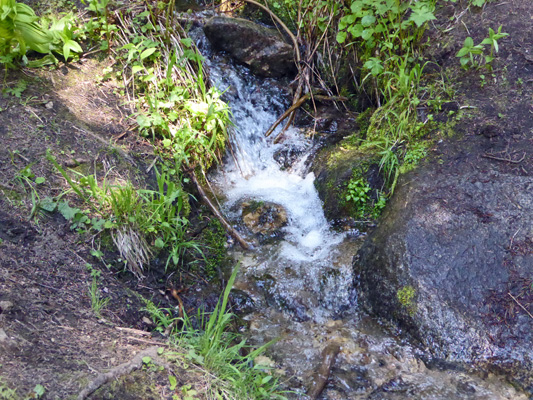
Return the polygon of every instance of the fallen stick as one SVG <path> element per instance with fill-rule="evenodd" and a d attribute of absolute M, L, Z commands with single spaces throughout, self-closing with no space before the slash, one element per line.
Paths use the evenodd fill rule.
<path fill-rule="evenodd" d="M 270 136 L 280 123 L 286 118 L 294 111 L 298 108 L 302 106 L 302 104 L 306 101 L 311 97 L 311 93 L 307 93 L 307 94 L 303 96 L 278 118 L 267 131 L 264 136 L 266 137 Z M 347 101 L 348 99 L 344 97 L 340 96 L 329 96 L 315 95 L 314 98 L 323 101 Z M 283 133 L 284 130 L 281 131 L 275 139 L 274 143 L 278 143 L 277 142 Z M 290 125 L 291 121 L 286 125 Z"/>
<path fill-rule="evenodd" d="M 101 373 L 84 389 L 78 395 L 77 400 L 85 400 L 90 395 L 107 383 L 142 367 L 144 357 L 150 357 L 152 361 L 168 368 L 168 364 L 160 358 L 158 354 L 158 350 L 160 346 L 153 346 L 139 352 L 131 361 L 121 364 L 105 373 Z"/>
<path fill-rule="evenodd" d="M 499 161 L 504 162 L 506 162 L 514 164 L 518 164 L 522 162 L 525 158 L 526 154 L 525 152 L 523 156 L 521 159 L 517 160 L 508 159 L 504 158 L 497 157 L 490 154 L 483 154 L 482 157 Z"/>
<path fill-rule="evenodd" d="M 508 294 L 518 305 L 519 306 L 529 315 L 529 317 L 533 319 L 533 315 L 515 298 L 509 291 Z"/>
<path fill-rule="evenodd" d="M 120 327 L 116 326 L 115 329 L 129 333 L 138 335 L 143 336 L 147 336 L 145 337 L 151 336 L 151 333 L 144 331 L 136 329 L 124 327 Z"/>
<path fill-rule="evenodd" d="M 319 396 L 325 387 L 330 374 L 331 369 L 340 350 L 340 346 L 337 342 L 332 342 L 327 345 L 322 352 L 322 360 L 321 364 L 318 369 L 314 375 L 314 380 L 313 384 L 308 393 L 308 397 L 312 400 L 316 400 Z"/>
<path fill-rule="evenodd" d="M 226 220 L 221 213 L 217 208 L 211 201 L 200 184 L 194 172 L 190 172 L 190 176 L 197 188 L 198 192 L 206 204 L 211 210 L 216 217 L 224 227 L 229 234 L 236 240 L 237 240 L 243 249 L 247 250 L 251 250 L 251 245 L 243 239 L 240 235 Z"/>

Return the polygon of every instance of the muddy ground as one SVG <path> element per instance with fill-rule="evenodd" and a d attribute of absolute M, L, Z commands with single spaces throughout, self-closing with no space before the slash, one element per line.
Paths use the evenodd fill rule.
<path fill-rule="evenodd" d="M 196 285 L 188 284 L 186 289 L 195 293 L 202 291 L 206 281 L 184 271 L 165 276 L 163 263 L 156 264 L 141 282 L 123 268 L 119 254 L 106 247 L 99 248 L 99 238 L 92 235 L 79 235 L 61 215 L 32 209 L 39 200 L 60 195 L 68 189 L 65 181 L 45 157 L 48 148 L 56 157 L 59 164 L 85 174 L 95 174 L 117 181 L 131 180 L 140 186 L 150 185 L 154 178 L 153 172 L 145 173 L 155 157 L 151 144 L 132 133 L 128 118 L 132 111 L 114 93 L 116 87 L 111 80 L 102 84 L 101 75 L 110 62 L 93 57 L 56 69 L 42 70 L 8 71 L 4 88 L 13 88 L 23 79 L 28 87 L 18 96 L 7 93 L 0 98 L 0 281 L 0 389 L 5 385 L 25 396 L 38 384 L 45 386 L 47 399 L 73 399 L 100 372 L 127 361 L 144 348 L 166 341 L 160 336 L 138 331 L 150 331 L 155 328 L 140 309 L 145 306 L 139 295 L 165 307 L 178 306 L 178 301 L 167 292 L 171 286 L 182 290 L 182 280 L 200 282 Z M 137 396 L 114 395 L 109 398 L 162 398 L 171 397 L 168 376 L 164 374 L 141 386 L 154 391 L 153 396 L 130 387 L 128 391 L 138 392 Z M 92 280 L 87 264 L 102 272 L 98 287 L 102 294 L 109 302 L 98 319 L 91 307 L 89 285 Z M 194 312 L 203 300 L 203 295 L 188 296 L 185 292 L 182 296 L 187 311 Z M 102 249 L 107 267 L 90 252 L 96 249 Z M 73 206 L 81 206 L 75 196 L 67 193 L 64 197 Z M 211 288 L 210 303 L 216 302 L 218 291 Z"/>
<path fill-rule="evenodd" d="M 97 373 L 132 359 L 135 354 L 151 345 L 165 342 L 160 337 L 141 334 L 137 331 L 153 329 L 140 310 L 144 305 L 135 292 L 166 305 L 178 306 L 177 301 L 167 295 L 168 282 L 157 269 L 141 283 L 120 267 L 118 254 L 106 253 L 107 268 L 89 253 L 98 243 L 91 237 L 77 235 L 61 215 L 32 212 L 34 201 L 31 195 L 34 189 L 39 197 L 56 196 L 67 189 L 65 182 L 45 158 L 46 149 L 50 149 L 64 167 L 74 168 L 84 173 L 108 173 L 116 179 L 131 179 L 141 185 L 154 178 L 145 172 L 154 159 L 154 152 L 149 143 L 134 134 L 128 117 L 133 110 L 114 94 L 116 87 L 111 81 L 102 82 L 103 69 L 111 64 L 95 56 L 52 70 L 8 71 L 3 88 L 13 88 L 23 79 L 28 87 L 18 96 L 13 92 L 0 97 L 0 373 L 2 384 L 15 389 L 21 395 L 27 395 L 38 384 L 45 386 L 47 399 L 73 399 Z M 432 30 L 431 58 L 441 66 L 432 72 L 443 71 L 455 91 L 453 111 L 462 107 L 469 112 L 459 122 L 454 132 L 455 139 L 468 140 L 469 136 L 480 135 L 485 136 L 486 156 L 504 171 L 533 175 L 531 151 L 533 144 L 533 3 L 529 0 L 508 0 L 489 3 L 483 8 L 462 13 L 463 4 L 450 4 L 441 10 Z M 496 30 L 500 24 L 510 36 L 500 40 L 500 52 L 491 71 L 484 69 L 460 70 L 455 55 L 469 34 L 477 44 L 486 36 L 489 26 Z M 99 319 L 92 311 L 88 288 L 91 279 L 86 263 L 102 271 L 101 291 L 110 301 Z M 146 387 L 153 393 L 130 397 L 114 394 L 115 398 L 170 398 L 167 375 L 152 374 Z M 38 177 L 46 178 L 43 183 L 35 183 Z M 185 272 L 176 281 L 187 280 Z M 130 384 L 135 384 L 136 376 L 132 375 Z"/>

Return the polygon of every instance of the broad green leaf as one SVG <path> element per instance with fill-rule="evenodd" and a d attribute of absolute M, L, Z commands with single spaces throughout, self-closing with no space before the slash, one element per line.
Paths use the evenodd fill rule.
<path fill-rule="evenodd" d="M 64 201 L 60 201 L 62 202 L 59 202 L 57 207 L 59 212 L 60 212 L 65 219 L 69 221 L 73 219 L 76 215 L 76 214 L 81 212 L 81 210 L 77 208 L 74 208 L 70 207 L 68 203 Z"/>
<path fill-rule="evenodd" d="M 141 60 L 143 60 L 145 59 L 154 53 L 157 49 L 158 48 L 152 47 L 143 51 L 140 56 Z"/>
<path fill-rule="evenodd" d="M 339 31 L 336 37 L 336 41 L 341 44 L 345 42 L 347 36 L 347 32 L 343 31 Z"/>
<path fill-rule="evenodd" d="M 361 20 L 361 24 L 363 27 L 367 27 L 372 25 L 376 22 L 376 18 L 372 15 L 365 15 Z"/>
<path fill-rule="evenodd" d="M 132 68 L 132 74 L 136 74 L 141 71 L 145 69 L 144 66 L 136 65 L 135 64 Z"/>

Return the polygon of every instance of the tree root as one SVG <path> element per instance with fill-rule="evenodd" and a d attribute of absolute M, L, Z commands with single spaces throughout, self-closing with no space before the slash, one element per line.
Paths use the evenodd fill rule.
<path fill-rule="evenodd" d="M 84 400 L 101 387 L 107 383 L 142 367 L 144 357 L 150 357 L 153 362 L 169 369 L 169 365 L 159 357 L 158 352 L 159 346 L 152 346 L 138 353 L 131 361 L 121 364 L 105 373 L 101 373 L 84 389 L 78 395 L 77 400 Z"/>
<path fill-rule="evenodd" d="M 336 357 L 340 351 L 340 344 L 336 342 L 330 342 L 324 349 L 321 354 L 322 358 L 322 362 L 318 369 L 315 373 L 313 377 L 313 383 L 311 387 L 308 392 L 308 397 L 312 400 L 316 400 L 319 396 L 325 387 L 328 379 L 329 379 L 330 371 L 335 361 Z"/>
<path fill-rule="evenodd" d="M 196 186 L 198 192 L 202 198 L 205 203 L 224 227 L 227 232 L 236 240 L 238 241 L 242 248 L 249 251 L 252 247 L 228 222 L 221 213 L 218 209 L 209 198 L 201 185 L 198 180 L 194 172 L 191 172 L 190 175 L 192 180 Z"/>

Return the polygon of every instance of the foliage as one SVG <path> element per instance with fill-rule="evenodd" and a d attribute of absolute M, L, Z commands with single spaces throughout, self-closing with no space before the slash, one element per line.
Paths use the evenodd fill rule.
<path fill-rule="evenodd" d="M 106 307 L 109 302 L 110 298 L 102 298 L 101 293 L 98 287 L 98 282 L 101 275 L 101 271 L 94 269 L 90 264 L 86 264 L 87 268 L 92 278 L 92 282 L 89 288 L 89 294 L 91 301 L 91 307 L 93 311 L 98 318 L 101 318 L 101 311 Z"/>
<path fill-rule="evenodd" d="M 371 189 L 368 183 L 363 177 L 357 179 L 353 178 L 349 181 L 347 186 L 345 199 L 349 202 L 352 202 L 356 207 L 360 209 L 364 207 L 368 201 L 369 197 L 368 193 Z"/>
<path fill-rule="evenodd" d="M 99 232 L 109 230 L 118 249 L 123 257 L 129 264 L 130 270 L 138 276 L 142 276 L 144 264 L 148 263 L 153 250 L 168 249 L 167 268 L 170 262 L 177 266 L 185 250 L 189 248 L 200 251 L 199 246 L 194 242 L 187 240 L 185 236 L 188 224 L 187 213 L 188 208 L 187 195 L 179 182 L 173 179 L 167 174 L 157 174 L 157 190 L 134 189 L 131 182 L 120 184 L 110 184 L 106 175 L 100 184 L 94 175 L 86 176 L 73 171 L 79 180 L 74 180 L 57 162 L 48 151 L 47 158 L 65 178 L 72 189 L 90 209 L 85 211 L 70 207 L 65 201 L 48 199 L 40 205 L 47 211 L 57 210 L 72 223 L 71 228 L 80 230 L 89 229 Z"/>
<path fill-rule="evenodd" d="M 32 8 L 22 3 L 18 3 L 14 0 L 0 0 L 0 62 L 8 65 L 13 63 L 15 59 L 22 58 L 25 64 L 32 67 L 41 66 L 58 62 L 53 53 L 61 54 L 67 60 L 76 53 L 82 53 L 82 48 L 73 38 L 74 23 L 72 14 L 68 14 L 59 19 L 54 17 L 50 19 L 37 17 Z M 29 49 L 47 55 L 39 60 L 28 61 L 26 54 Z"/>
<path fill-rule="evenodd" d="M 117 25 L 110 22 L 109 7 L 110 0 L 90 0 L 87 9 L 94 14 L 94 17 L 90 18 L 82 25 L 83 35 L 93 40 L 100 42 L 100 50 L 106 50 L 110 49 L 110 45 L 114 34 L 118 29 Z M 81 2 L 85 4 L 84 0 Z"/>
<path fill-rule="evenodd" d="M 494 56 L 499 50 L 498 40 L 508 36 L 508 33 L 501 32 L 502 26 L 500 25 L 496 33 L 492 28 L 489 28 L 489 36 L 483 40 L 480 44 L 476 45 L 471 37 L 467 37 L 464 42 L 463 46 L 456 55 L 460 60 L 461 65 L 464 69 L 468 69 L 469 65 L 476 68 L 481 66 L 483 63 L 489 69 L 491 69 L 491 64 L 494 59 Z M 490 54 L 485 54 L 485 45 L 490 45 Z"/>
<path fill-rule="evenodd" d="M 163 154 L 173 159 L 179 168 L 207 170 L 213 162 L 220 159 L 227 137 L 226 127 L 230 124 L 230 110 L 220 98 L 220 93 L 213 87 L 209 87 L 202 63 L 203 59 L 192 42 L 178 24 L 174 26 L 165 25 L 158 17 L 161 13 L 165 13 L 167 21 L 172 20 L 170 8 L 163 10 L 148 8 L 143 12 L 122 21 L 118 35 L 118 39 L 121 43 L 120 59 L 130 75 L 131 89 L 135 104 L 138 110 L 136 121 L 143 136 L 150 137 L 159 144 Z"/>
<path fill-rule="evenodd" d="M 173 324 L 174 328 L 172 337 L 176 344 L 176 350 L 166 354 L 170 359 L 183 360 L 179 365 L 183 368 L 188 368 L 189 363 L 196 364 L 214 376 L 210 383 L 210 398 L 285 399 L 279 392 L 277 379 L 271 374 L 266 366 L 254 364 L 254 359 L 262 353 L 270 343 L 252 351 L 240 334 L 230 332 L 229 327 L 234 315 L 228 311 L 229 296 L 239 268 L 235 268 L 229 280 L 223 295 L 214 310 L 205 321 L 205 314 L 199 314 L 200 319 L 204 322 L 199 330 L 194 329 L 188 316 L 182 317 L 183 327 L 179 330 L 173 319 L 167 316 L 167 310 L 159 311 L 152 305 L 149 310 L 154 322 L 165 329 Z M 186 389 L 190 393 L 191 387 Z"/>
<path fill-rule="evenodd" d="M 415 289 L 411 286 L 405 286 L 397 291 L 397 298 L 401 305 L 408 311 L 411 316 L 416 312 L 416 305 L 414 300 L 416 293 Z"/>
<path fill-rule="evenodd" d="M 0 379 L 0 400 L 22 400 L 39 399 L 43 397 L 46 391 L 43 385 L 39 384 L 36 385 L 31 393 L 23 397 L 21 397 L 17 394 L 17 390 L 11 389 Z"/>

